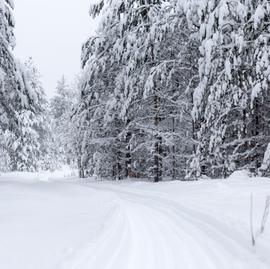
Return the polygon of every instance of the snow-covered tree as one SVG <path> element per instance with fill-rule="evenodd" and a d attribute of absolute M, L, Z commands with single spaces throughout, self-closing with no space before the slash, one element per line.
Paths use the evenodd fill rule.
<path fill-rule="evenodd" d="M 128 94 L 129 88 L 122 85 L 126 70 L 125 63 L 123 57 L 129 58 L 128 68 L 132 66 L 132 59 L 127 55 L 132 52 L 132 47 L 127 44 L 129 37 L 128 27 L 141 23 L 143 20 L 141 11 L 145 12 L 149 6 L 142 9 L 138 8 L 141 4 L 139 1 L 102 1 L 91 6 L 91 14 L 95 16 L 101 13 L 102 19 L 97 37 L 92 38 L 85 44 L 83 61 L 86 76 L 86 82 L 83 87 L 82 98 L 83 118 L 87 125 L 81 124 L 86 130 L 84 136 L 87 135 L 84 139 L 87 143 L 83 142 L 85 155 L 84 161 L 88 162 L 87 157 L 93 161 L 92 157 L 102 156 L 106 155 L 110 163 L 111 175 L 121 176 L 124 164 L 124 160 L 126 157 L 126 175 L 130 175 L 130 161 L 129 144 L 125 148 L 124 144 L 128 144 L 131 137 L 131 130 L 124 131 L 126 125 L 130 125 L 130 119 L 121 113 L 120 108 L 123 97 L 126 102 L 128 97 L 130 102 L 136 98 L 134 92 Z M 143 85 L 137 85 L 134 89 L 135 91 Z M 133 81 L 138 80 L 134 75 Z M 129 77 L 127 83 L 131 81 Z M 89 148 L 86 152 L 85 147 Z M 115 163 L 111 162 L 115 159 Z M 89 114 L 86 117 L 85 113 Z M 127 109 L 127 105 L 124 109 Z"/>
<path fill-rule="evenodd" d="M 80 105 L 78 111 L 81 137 L 82 166 L 90 167 L 89 174 L 96 174 L 94 166 L 98 162 L 99 171 L 103 171 L 102 176 L 114 175 L 118 178 L 124 176 L 153 177 L 155 181 L 162 180 L 162 174 L 175 178 L 182 176 L 186 167 L 186 162 L 192 150 L 192 122 L 190 114 L 191 95 L 188 89 L 193 86 L 197 63 L 197 42 L 189 36 L 194 32 L 189 26 L 183 10 L 176 11 L 175 6 L 166 1 L 126 1 L 100 1 L 90 7 L 92 16 L 101 15 L 101 22 L 96 36 L 89 39 L 84 45 L 82 61 L 84 71 Z M 105 164 L 102 169 L 101 163 Z"/>
<path fill-rule="evenodd" d="M 250 76 L 252 80 L 252 85 L 250 97 L 250 106 L 249 121 L 247 126 L 248 134 L 252 139 L 250 145 L 250 149 L 252 154 L 249 160 L 252 168 L 257 172 L 257 168 L 259 168 L 260 173 L 269 175 L 269 152 L 270 132 L 269 124 L 270 124 L 269 110 L 270 104 L 270 86 L 270 46 L 269 48 L 270 40 L 269 34 L 270 12 L 270 5 L 269 1 L 264 0 L 262 1 L 248 1 L 249 15 L 248 13 L 249 20 L 246 24 L 246 32 L 248 45 L 252 44 L 249 50 L 251 62 L 250 63 L 250 68 L 252 72 Z"/>
<path fill-rule="evenodd" d="M 55 157 L 54 155 L 55 162 L 59 165 L 75 165 L 76 161 L 76 129 L 71 119 L 72 118 L 73 110 L 78 101 L 78 94 L 77 85 L 72 86 L 68 85 L 66 80 L 64 76 L 58 81 L 56 89 L 57 90 L 56 95 L 52 98 L 50 102 L 51 126 L 52 130 L 51 137 L 51 143 L 56 150 L 54 151 Z"/>
<path fill-rule="evenodd" d="M 44 91 L 40 79 L 40 75 L 38 70 L 34 64 L 31 58 L 23 64 L 19 63 L 17 64 L 19 72 L 21 73 L 22 85 L 24 85 L 22 93 L 23 106 L 20 110 L 16 112 L 19 129 L 19 135 L 16 136 L 12 144 L 13 156 L 16 168 L 16 170 L 24 170 L 35 171 L 39 169 L 39 162 L 42 158 L 42 156 L 46 151 L 46 147 L 44 143 L 48 126 L 46 121 L 45 114 L 46 100 Z"/>
<path fill-rule="evenodd" d="M 13 30 L 15 25 L 14 20 L 12 13 L 14 6 L 12 1 L 5 0 L 1 0 L 0 3 L 0 132 L 2 133 L 8 130 L 13 130 L 14 132 L 17 127 L 16 121 L 15 108 L 16 104 L 20 101 L 17 95 L 19 91 L 18 75 L 17 71 L 16 62 L 13 57 L 11 50 L 15 44 L 15 40 Z"/>
<path fill-rule="evenodd" d="M 15 44 L 15 39 L 13 30 L 15 25 L 15 21 L 13 15 L 14 4 L 13 0 L 0 0 L 0 28 L 1 42 L 3 42 L 3 46 L 4 45 L 9 48 L 14 48 Z"/>
<path fill-rule="evenodd" d="M 268 89 L 269 77 L 268 73 L 269 47 L 268 27 L 269 23 L 269 1 L 246 1 L 210 0 L 212 1 L 201 2 L 196 12 L 199 19 L 201 40 L 200 81 L 194 95 L 194 104 L 193 115 L 198 127 L 197 137 L 200 143 L 197 149 L 196 156 L 193 163 L 193 167 L 197 174 L 206 174 L 210 176 L 225 176 L 237 169 L 250 168 L 257 170 L 262 162 L 263 153 L 266 148 L 269 135 L 267 126 L 268 118 L 265 112 L 269 106 Z"/>
<path fill-rule="evenodd" d="M 84 174 L 83 170 L 88 169 L 87 174 L 94 174 L 98 176 L 113 176 L 116 178 L 122 178 L 122 160 L 123 148 L 121 139 L 119 135 L 122 129 L 123 121 L 121 121 L 114 106 L 116 103 L 113 99 L 117 73 L 121 71 L 117 62 L 112 59 L 113 53 L 113 47 L 116 43 L 120 34 L 118 28 L 111 27 L 113 22 L 118 23 L 120 14 L 116 12 L 108 12 L 116 2 L 108 3 L 108 6 L 104 5 L 104 10 L 98 6 L 103 6 L 102 1 L 92 6 L 91 11 L 92 16 L 96 16 L 102 10 L 104 15 L 97 36 L 92 37 L 84 44 L 82 62 L 84 70 L 82 81 L 82 85 L 80 105 L 77 114 L 79 121 L 79 131 L 81 135 L 81 142 L 79 147 L 80 157 L 81 175 Z M 103 165 L 101 170 L 100 166 L 101 161 Z"/>
<path fill-rule="evenodd" d="M 1 0 L 0 3 L 0 135 L 1 139 L 0 146 L 2 151 L 4 151 L 6 156 L 9 156 L 11 170 L 17 168 L 16 159 L 13 142 L 21 136 L 22 130 L 20 127 L 20 113 L 26 108 L 27 96 L 25 96 L 25 86 L 20 68 L 13 56 L 12 51 L 15 45 L 15 39 L 13 31 L 15 25 L 12 10 L 13 12 L 14 4 L 12 0 Z"/>

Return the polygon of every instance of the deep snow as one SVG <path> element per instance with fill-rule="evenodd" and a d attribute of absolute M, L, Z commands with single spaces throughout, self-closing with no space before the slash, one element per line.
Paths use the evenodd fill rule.
<path fill-rule="evenodd" d="M 270 216 L 264 233 L 257 238 L 256 247 L 251 247 L 250 228 L 250 195 L 253 194 L 254 206 L 254 231 L 259 231 L 266 197 L 270 194 L 270 180 L 265 178 L 250 179 L 242 174 L 236 175 L 228 180 L 204 180 L 197 182 L 169 182 L 156 184 L 143 182 L 96 182 L 77 180 L 73 178 L 61 178 L 61 174 L 54 176 L 42 174 L 28 174 L 18 173 L 0 175 L 0 269 L 147 269 L 270 269 Z"/>

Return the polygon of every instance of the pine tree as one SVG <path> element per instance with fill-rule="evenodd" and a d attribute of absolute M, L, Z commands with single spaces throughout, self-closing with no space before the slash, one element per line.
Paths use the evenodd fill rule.
<path fill-rule="evenodd" d="M 46 152 L 46 148 L 44 144 L 48 126 L 47 125 L 45 115 L 46 100 L 44 91 L 40 79 L 40 75 L 38 70 L 33 62 L 31 58 L 23 64 L 18 63 L 18 69 L 21 74 L 22 82 L 24 86 L 23 97 L 24 103 L 23 101 L 22 108 L 17 113 L 17 118 L 20 132 L 18 137 L 15 137 L 12 148 L 14 161 L 16 165 L 16 170 L 37 171 L 40 167 L 40 161 Z"/>
<path fill-rule="evenodd" d="M 11 143 L 21 135 L 18 116 L 23 106 L 24 97 L 22 92 L 24 87 L 21 75 L 18 69 L 17 63 L 12 54 L 12 50 L 15 45 L 15 39 L 13 31 L 15 25 L 12 10 L 13 12 L 14 6 L 13 1 L 9 0 L 1 0 L 0 3 L 0 134 L 1 140 L 0 145 L 1 149 L 8 158 L 9 159 L 10 169 L 16 170 L 15 154 Z"/>
<path fill-rule="evenodd" d="M 141 176 L 153 177 L 155 181 L 160 181 L 163 174 L 174 178 L 183 176 L 186 165 L 186 160 L 192 151 L 192 126 L 189 113 L 191 99 L 187 95 L 187 89 L 190 83 L 193 84 L 193 78 L 197 70 L 196 51 L 198 47 L 197 42 L 190 38 L 192 31 L 189 27 L 183 10 L 176 11 L 175 6 L 163 1 L 149 1 L 145 2 L 133 1 L 129 6 L 125 4 L 122 12 L 120 27 L 122 35 L 115 47 L 114 54 L 123 66 L 122 70 L 117 77 L 117 95 L 114 97 L 120 108 L 120 115 L 126 123 L 124 131 L 127 137 L 128 149 L 127 161 L 131 155 L 134 162 L 133 171 Z M 176 146 L 183 142 L 181 147 Z M 176 167 L 180 170 L 176 173 Z"/>
<path fill-rule="evenodd" d="M 193 114 L 197 124 L 199 145 L 197 149 L 197 156 L 193 163 L 197 174 L 204 174 L 215 177 L 225 177 L 237 169 L 250 168 L 257 171 L 262 161 L 268 135 L 266 111 L 269 103 L 267 90 L 268 86 L 267 63 L 269 59 L 267 34 L 269 5 L 267 1 L 216 1 L 212 0 L 204 4 L 198 9 L 201 39 L 200 83 L 195 92 Z"/>
<path fill-rule="evenodd" d="M 14 48 L 15 44 L 15 39 L 13 30 L 15 26 L 15 21 L 12 12 L 14 8 L 14 4 L 13 0 L 1 0 L 0 3 L 0 25 L 1 41 L 2 45 L 8 48 Z"/>
<path fill-rule="evenodd" d="M 119 30 L 111 28 L 111 23 L 116 22 L 120 17 L 114 12 L 108 12 L 108 8 L 102 9 L 103 1 L 98 4 L 94 4 L 91 9 L 92 16 L 97 16 L 100 11 L 104 13 L 103 18 L 98 35 L 90 38 L 85 44 L 83 48 L 83 55 L 82 60 L 84 71 L 82 86 L 80 105 L 77 114 L 79 121 L 79 132 L 81 135 L 81 142 L 78 149 L 80 157 L 79 165 L 80 167 L 80 174 L 84 176 L 84 170 L 88 169 L 87 174 L 93 174 L 104 177 L 110 176 L 120 179 L 123 175 L 123 163 L 122 159 L 123 151 L 122 141 L 120 133 L 122 129 L 123 122 L 119 119 L 118 114 L 114 106 L 116 103 L 113 99 L 114 91 L 116 83 L 116 75 L 120 69 L 116 62 L 111 58 L 113 55 L 112 51 L 119 35 Z M 110 9 L 115 2 L 109 4 Z M 102 168 L 99 163 L 103 163 Z"/>
<path fill-rule="evenodd" d="M 135 34 L 140 41 L 147 36 L 142 35 L 150 27 L 140 27 L 139 23 L 147 23 L 148 17 L 147 15 L 149 7 L 152 11 L 151 3 L 141 3 L 138 1 L 109 1 L 105 4 L 102 0 L 101 2 L 92 6 L 92 13 L 94 17 L 101 12 L 103 17 L 98 37 L 90 39 L 85 46 L 85 50 L 83 63 L 87 62 L 89 78 L 83 91 L 82 97 L 88 100 L 87 108 L 96 107 L 88 117 L 95 125 L 88 126 L 92 133 L 88 135 L 88 141 L 96 141 L 96 147 L 100 148 L 98 144 L 101 138 L 104 146 L 105 140 L 111 143 L 117 144 L 117 150 L 110 146 L 110 150 L 102 149 L 108 153 L 107 158 L 117 160 L 112 169 L 113 175 L 119 178 L 121 176 L 123 168 L 123 160 L 125 157 L 126 175 L 131 174 L 130 169 L 130 144 L 131 132 L 125 125 L 131 126 L 131 121 L 125 112 L 129 110 L 130 103 L 134 101 L 134 97 L 140 98 L 143 94 L 142 90 L 143 84 L 139 85 L 134 85 L 144 76 L 141 74 L 130 76 L 133 71 L 134 75 L 140 67 L 141 63 L 146 64 L 147 58 L 145 54 L 142 56 L 137 52 L 138 59 L 132 59 L 131 53 L 134 53 L 133 45 L 129 44 L 132 38 L 134 42 Z M 129 28 L 135 27 L 134 35 L 130 37 Z M 92 130 L 98 130 L 99 139 L 95 139 L 95 134 Z M 148 49 L 144 49 L 143 53 L 146 53 Z M 155 120 L 158 124 L 158 115 Z M 96 154 L 99 156 L 104 156 L 104 154 Z M 125 142 L 127 147 L 122 147 Z M 159 156 L 156 159 L 159 164 Z M 95 117 L 99 119 L 94 122 Z M 89 148 L 94 149 L 95 145 Z M 107 108 L 107 112 L 102 109 Z M 132 89 L 131 81 L 134 87 Z M 123 109 L 119 110 L 122 105 Z M 93 151 L 92 155 L 96 156 Z M 124 81 L 125 77 L 128 80 Z M 142 81 L 145 82 L 145 77 Z M 97 69 L 99 72 L 97 76 Z M 125 65 L 129 62 L 128 66 Z"/>
<path fill-rule="evenodd" d="M 58 156 L 54 158 L 59 165 L 67 165 L 76 166 L 76 156 L 75 151 L 76 145 L 76 129 L 73 122 L 71 120 L 74 107 L 77 105 L 78 94 L 77 93 L 77 85 L 69 86 L 64 76 L 58 81 L 56 89 L 57 91 L 55 96 L 51 99 L 50 104 L 51 123 L 51 127 L 53 130 L 51 135 L 53 140 L 52 143 L 56 149 L 55 154 Z"/>
<path fill-rule="evenodd" d="M 132 176 L 143 177 L 153 177 L 155 181 L 161 181 L 163 173 L 174 178 L 183 176 L 186 166 L 186 162 L 192 151 L 192 123 L 190 115 L 191 94 L 186 90 L 194 83 L 193 78 L 196 71 L 196 42 L 188 36 L 193 32 L 189 28 L 188 23 L 182 10 L 176 14 L 175 7 L 164 1 L 101 1 L 91 7 L 92 16 L 102 15 L 102 17 L 97 36 L 91 38 L 84 44 L 82 62 L 84 70 L 80 104 L 77 112 L 81 137 L 82 167 L 90 167 L 88 173 L 106 176 L 112 175 L 117 178 Z M 185 146 L 177 146 L 184 141 Z M 177 20 L 173 19 L 179 16 Z"/>
<path fill-rule="evenodd" d="M 11 129 L 15 130 L 17 126 L 16 127 L 15 103 L 18 101 L 16 95 L 18 91 L 18 80 L 16 67 L 16 63 L 13 57 L 11 50 L 15 45 L 15 40 L 13 30 L 15 25 L 14 20 L 12 13 L 14 6 L 12 1 L 5 0 L 1 0 L 0 3 L 0 113 L 0 130 L 2 134 L 6 131 Z"/>
<path fill-rule="evenodd" d="M 251 62 L 250 63 L 251 66 L 257 68 L 250 68 L 252 72 L 250 75 L 250 81 L 252 78 L 252 84 L 250 98 L 250 106 L 249 121 L 247 126 L 248 134 L 252 139 L 250 143 L 250 149 L 252 154 L 249 160 L 250 164 L 249 166 L 257 173 L 259 169 L 260 174 L 269 174 L 268 156 L 270 136 L 269 122 L 270 124 L 269 111 L 270 100 L 269 97 L 269 79 L 270 71 L 269 67 L 270 61 L 270 51 L 269 46 L 270 42 L 269 33 L 270 2 L 263 0 L 261 1 L 247 1 L 249 13 L 248 14 L 248 21 L 245 27 L 245 33 L 247 37 Z"/>

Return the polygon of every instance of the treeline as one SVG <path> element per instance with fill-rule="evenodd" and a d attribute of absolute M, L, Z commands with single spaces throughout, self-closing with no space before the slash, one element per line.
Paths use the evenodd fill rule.
<path fill-rule="evenodd" d="M 15 43 L 14 33 L 13 4 L 12 0 L 0 0 L 0 169 L 33 171 L 41 169 L 54 169 L 63 164 L 77 166 L 81 177 L 92 176 L 119 179 L 127 177 L 149 178 L 158 181 L 165 179 L 193 180 L 202 177 L 226 177 L 238 169 L 248 169 L 254 174 L 268 175 L 270 163 L 270 86 L 270 3 L 266 0 L 101 0 L 91 5 L 90 13 L 93 18 L 99 17 L 99 26 L 95 35 L 89 38 L 82 48 L 82 73 L 78 83 L 72 87 L 67 85 L 65 78 L 58 82 L 56 95 L 51 101 L 46 100 L 37 69 L 31 60 L 23 64 L 14 59 L 12 52 Z M 81 92 L 77 98 L 77 90 L 79 86 Z"/>
<path fill-rule="evenodd" d="M 93 175 L 120 179 L 126 177 L 148 177 L 160 182 L 163 178 L 178 179 L 194 179 L 201 176 L 216 177 L 225 177 L 239 169 L 249 169 L 254 173 L 267 173 L 269 166 L 269 154 L 267 147 L 269 140 L 269 109 L 270 105 L 269 94 L 270 67 L 269 63 L 270 47 L 269 36 L 270 2 L 261 0 L 188 0 L 101 0 L 91 6 L 90 13 L 93 18 L 100 16 L 100 21 L 96 36 L 91 37 L 83 46 L 82 62 L 83 70 L 80 103 L 75 117 L 78 123 L 78 139 L 77 148 L 81 177 Z"/>

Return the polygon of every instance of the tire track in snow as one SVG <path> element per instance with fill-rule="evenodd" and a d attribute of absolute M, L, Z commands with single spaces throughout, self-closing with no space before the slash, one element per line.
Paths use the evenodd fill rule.
<path fill-rule="evenodd" d="M 125 244 L 129 244 L 130 235 L 129 230 L 129 226 L 126 222 L 125 216 L 120 207 L 116 205 L 112 216 L 108 218 L 106 223 L 100 233 L 94 241 L 87 242 L 83 245 L 78 247 L 71 253 L 59 262 L 55 269 L 98 269 L 106 269 L 109 261 L 114 260 L 116 256 L 120 253 L 126 248 Z M 125 264 L 127 261 L 128 257 L 124 256 L 122 260 L 119 260 L 119 262 Z M 116 268 L 122 268 L 121 266 Z"/>
<path fill-rule="evenodd" d="M 149 191 L 142 194 L 132 191 L 127 191 L 122 189 L 118 191 L 118 195 L 126 197 L 123 199 L 135 199 L 137 203 L 142 203 L 148 205 L 151 209 L 155 209 L 164 213 L 164 219 L 171 220 L 173 217 L 174 221 L 170 223 L 177 224 L 176 231 L 182 229 L 188 234 L 191 234 L 196 240 L 193 245 L 194 246 L 199 244 L 206 256 L 212 251 L 211 260 L 218 259 L 219 261 L 214 268 L 247 269 L 267 269 L 268 267 L 253 254 L 254 249 L 250 247 L 249 236 L 247 240 L 243 239 L 240 234 L 233 231 L 227 226 L 207 213 L 198 211 L 194 208 L 188 207 L 163 195 L 150 193 Z M 210 264 L 204 267 L 203 264 L 198 264 L 196 268 L 210 268 Z M 197 256 L 197 253 L 192 251 L 192 245 L 188 245 L 192 253 L 194 253 L 193 257 Z"/>
<path fill-rule="evenodd" d="M 208 214 L 186 206 L 157 193 L 131 191 L 126 188 L 107 185 L 97 186 L 90 185 L 89 187 L 102 191 L 109 191 L 117 195 L 120 212 L 96 242 L 77 250 L 77 253 L 64 263 L 63 269 L 158 269 L 264 269 L 268 268 L 252 253 L 246 242 L 239 234 L 232 231 L 227 226 Z"/>

